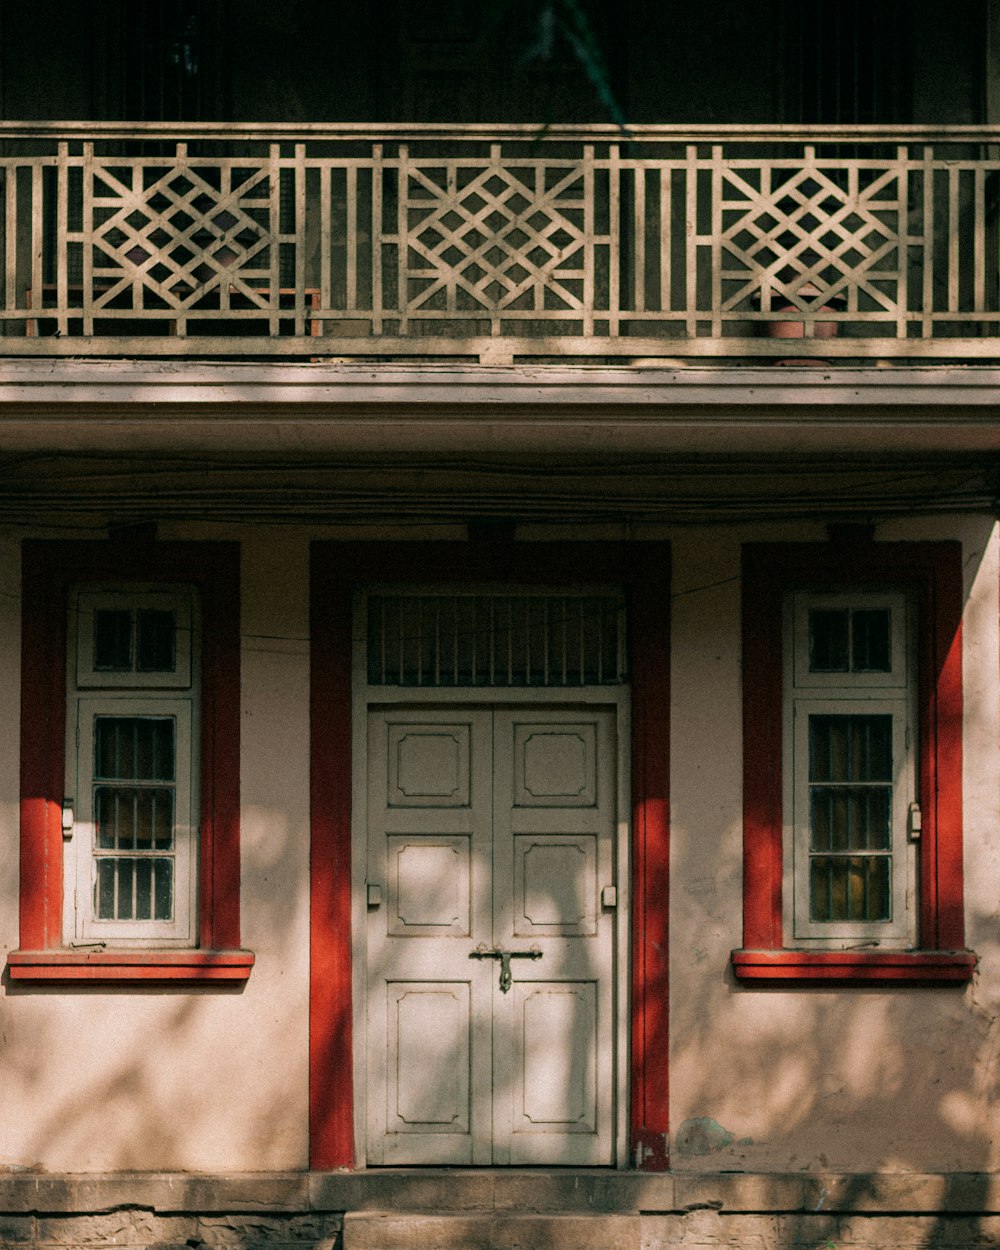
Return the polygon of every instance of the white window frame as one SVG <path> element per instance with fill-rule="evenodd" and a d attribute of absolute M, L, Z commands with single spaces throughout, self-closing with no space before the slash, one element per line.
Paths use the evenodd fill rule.
<path fill-rule="evenodd" d="M 152 591 L 103 591 L 81 590 L 76 596 L 76 613 L 70 616 L 76 627 L 76 684 L 79 688 L 124 689 L 188 689 L 192 683 L 192 604 L 190 595 Z M 95 669 L 93 651 L 95 614 L 99 610 L 126 610 L 134 613 L 137 608 L 174 611 L 176 624 L 174 669 L 168 672 L 104 671 Z"/>
<path fill-rule="evenodd" d="M 68 945 L 126 946 L 131 949 L 195 946 L 197 939 L 198 794 L 199 661 L 197 604 L 192 588 L 137 587 L 79 588 L 70 595 L 67 668 L 67 718 L 64 817 L 64 934 Z M 166 855 L 174 860 L 172 919 L 101 919 L 96 915 L 95 890 L 99 854 L 95 844 L 94 779 L 95 720 L 100 717 L 172 718 L 175 727 L 174 828 L 170 852 L 150 851 L 150 856 Z M 102 672 L 93 668 L 93 613 L 106 608 L 135 612 L 141 608 L 173 610 L 176 622 L 175 666 L 173 672 Z"/>
<path fill-rule="evenodd" d="M 785 654 L 783 730 L 784 887 L 785 941 L 788 946 L 842 948 L 852 947 L 902 949 L 916 945 L 916 849 L 913 839 L 920 821 L 914 821 L 917 798 L 916 684 L 913 608 L 905 591 L 877 592 L 846 589 L 833 591 L 796 591 L 787 596 L 785 607 Z M 891 813 L 891 915 L 886 921 L 813 921 L 810 916 L 810 831 L 809 721 L 812 715 L 891 715 L 893 766 Z M 810 673 L 809 665 L 808 613 L 814 609 L 884 609 L 890 612 L 890 668 L 888 672 Z"/>

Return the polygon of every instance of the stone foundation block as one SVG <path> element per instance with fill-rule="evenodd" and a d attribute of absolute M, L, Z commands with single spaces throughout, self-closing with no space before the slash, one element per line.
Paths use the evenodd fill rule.
<path fill-rule="evenodd" d="M 543 1250 L 639 1250 L 640 1220 L 635 1216 L 459 1216 L 455 1217 L 374 1213 L 347 1214 L 345 1218 L 343 1250 Z"/>

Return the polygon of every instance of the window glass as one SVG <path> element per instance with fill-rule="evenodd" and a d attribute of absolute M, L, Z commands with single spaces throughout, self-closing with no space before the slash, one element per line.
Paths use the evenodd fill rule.
<path fill-rule="evenodd" d="M 66 843 L 67 869 L 71 864 L 75 888 L 64 895 L 65 927 L 75 940 L 148 944 L 193 942 L 196 915 L 198 660 L 196 641 L 197 612 L 192 594 L 184 587 L 82 587 L 71 599 L 69 671 L 66 794 L 75 813 L 73 833 Z"/>
<path fill-rule="evenodd" d="M 907 810 L 916 793 L 910 729 L 913 682 L 906 659 L 906 596 L 899 592 L 829 590 L 794 593 L 785 605 L 789 647 L 785 670 L 786 794 L 786 901 L 793 920 L 792 937 L 803 942 L 902 941 L 914 929 L 905 902 L 917 862 L 907 838 Z"/>

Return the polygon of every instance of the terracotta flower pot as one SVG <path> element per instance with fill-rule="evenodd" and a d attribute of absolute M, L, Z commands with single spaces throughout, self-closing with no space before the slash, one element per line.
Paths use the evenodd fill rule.
<path fill-rule="evenodd" d="M 806 337 L 804 321 L 782 319 L 764 323 L 764 334 L 771 339 L 800 339 Z M 811 338 L 818 340 L 832 339 L 838 336 L 839 323 L 835 321 L 819 321 L 814 323 Z M 775 359 L 773 363 L 779 366 L 825 366 L 829 364 L 829 360 L 800 356 Z M 772 301 L 771 311 L 776 313 L 798 311 L 797 305 L 782 294 L 777 294 Z M 842 294 L 825 298 L 818 311 L 841 311 L 847 302 Z M 797 294 L 810 300 L 823 294 L 820 288 L 811 283 L 806 283 L 799 288 Z M 759 305 L 761 301 L 759 294 L 754 301 Z"/>

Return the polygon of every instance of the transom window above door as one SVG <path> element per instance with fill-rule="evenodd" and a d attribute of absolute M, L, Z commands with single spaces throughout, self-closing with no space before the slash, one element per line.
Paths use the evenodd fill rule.
<path fill-rule="evenodd" d="M 417 590 L 391 594 L 369 593 L 367 604 L 367 676 L 370 685 L 436 688 L 484 687 L 557 688 L 624 684 L 628 675 L 624 599 L 620 594 L 522 589 L 500 592 L 482 591 L 436 593 Z"/>

